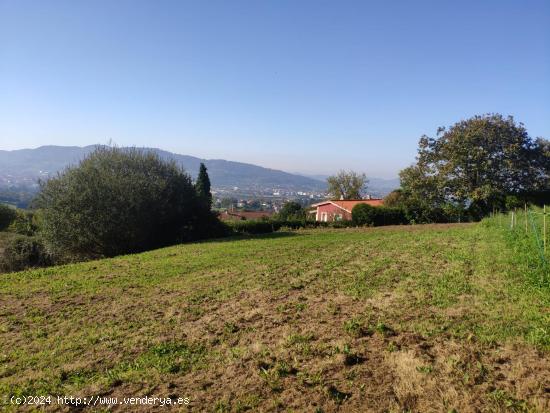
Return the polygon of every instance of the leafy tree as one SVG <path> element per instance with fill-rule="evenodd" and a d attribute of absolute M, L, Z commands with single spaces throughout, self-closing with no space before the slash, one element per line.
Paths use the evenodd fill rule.
<path fill-rule="evenodd" d="M 434 208 L 444 208 L 445 204 L 451 203 L 456 207 L 468 209 L 482 215 L 496 207 L 504 206 L 507 195 L 516 195 L 542 189 L 548 184 L 550 158 L 547 152 L 547 141 L 542 139 L 534 140 L 530 138 L 523 124 L 516 124 L 512 117 L 505 118 L 497 113 L 478 116 L 456 123 L 448 129 L 442 128 L 438 129 L 436 138 L 422 136 L 419 142 L 417 163 L 401 171 L 400 175 L 402 191 L 416 203 Z"/>
<path fill-rule="evenodd" d="M 3 231 L 9 227 L 12 222 L 16 219 L 17 215 L 17 213 L 15 209 L 4 204 L 0 203 L 0 231 Z"/>
<path fill-rule="evenodd" d="M 368 181 L 365 174 L 356 173 L 358 172 L 341 170 L 335 175 L 328 178 L 327 177 L 328 189 L 329 194 L 335 199 L 343 199 L 347 200 L 354 199 L 361 199 L 366 187 Z"/>
<path fill-rule="evenodd" d="M 41 234 L 49 251 L 55 254 L 55 258 L 70 259 L 85 257 L 109 256 L 146 250 L 198 237 L 201 230 L 201 220 L 210 213 L 198 199 L 190 178 L 173 162 L 162 161 L 157 155 L 134 149 L 99 147 L 76 167 L 69 168 L 41 185 L 41 190 L 37 199 L 37 206 L 42 208 Z"/>
<path fill-rule="evenodd" d="M 401 208 L 397 208 L 382 206 L 375 207 L 367 204 L 356 204 L 352 210 L 352 221 L 354 225 L 380 226 L 381 225 L 395 225 L 409 223 L 404 212 Z"/>
<path fill-rule="evenodd" d="M 387 195 L 384 199 L 383 203 L 385 206 L 392 207 L 399 207 L 403 206 L 404 200 L 404 195 L 403 190 L 399 189 L 395 190 L 394 190 Z"/>
<path fill-rule="evenodd" d="M 212 205 L 211 185 L 206 166 L 202 162 L 200 165 L 198 176 L 195 184 L 195 188 L 199 197 L 208 207 L 210 209 Z"/>
<path fill-rule="evenodd" d="M 294 201 L 290 201 L 285 203 L 281 209 L 278 214 L 278 218 L 282 220 L 297 219 L 304 219 L 306 214 L 305 210 L 300 203 Z"/>

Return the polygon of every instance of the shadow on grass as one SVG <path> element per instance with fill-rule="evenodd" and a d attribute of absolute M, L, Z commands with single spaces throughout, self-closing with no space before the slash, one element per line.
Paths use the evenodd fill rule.
<path fill-rule="evenodd" d="M 180 245 L 188 245 L 201 244 L 216 243 L 231 242 L 245 240 L 268 239 L 277 239 L 297 236 L 302 235 L 291 231 L 278 231 L 273 233 L 261 234 L 238 234 L 225 237 L 205 239 L 173 244 L 169 244 L 156 248 L 145 250 L 140 250 L 114 256 L 99 257 L 93 258 L 76 260 L 71 262 L 59 262 L 53 265 L 30 267 L 22 271 L 28 271 L 40 269 L 44 269 L 79 263 L 92 262 L 105 259 L 114 259 L 122 257 L 128 257 L 150 252 L 154 252 L 163 249 Z M 0 275 L 13 274 L 20 271 L 6 272 L 0 271 Z M 3 252 L 2 245 L 2 239 L 0 236 L 0 256 Z"/>
<path fill-rule="evenodd" d="M 276 232 L 260 234 L 241 234 L 233 235 L 226 237 L 214 238 L 185 243 L 183 244 L 213 243 L 226 242 L 230 242 L 244 240 L 267 239 L 274 239 L 292 237 L 298 236 L 302 235 L 292 231 L 278 231 Z"/>

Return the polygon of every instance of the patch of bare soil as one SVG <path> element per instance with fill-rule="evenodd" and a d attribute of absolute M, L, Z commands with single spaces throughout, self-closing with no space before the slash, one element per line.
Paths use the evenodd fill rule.
<path fill-rule="evenodd" d="M 113 388 L 108 395 L 120 397 L 148 392 L 159 396 L 190 397 L 192 401 L 186 411 L 238 411 L 399 412 L 443 412 L 528 411 L 550 411 L 550 362 L 547 355 L 525 346 L 492 347 L 478 343 L 473 338 L 462 340 L 448 336 L 423 337 L 404 328 L 398 329 L 398 320 L 386 319 L 387 324 L 381 324 L 376 316 L 384 302 L 359 300 L 343 295 L 330 295 L 294 290 L 281 296 L 259 291 L 243 293 L 222 305 L 212 306 L 203 315 L 180 319 L 188 341 L 205 343 L 209 349 L 208 364 L 187 374 L 166 376 L 166 381 L 150 389 L 136 384 L 126 384 Z M 117 406 L 118 410 L 135 411 L 135 407 Z M 385 303 L 392 303 L 392 297 L 387 296 Z M 171 317 L 179 311 L 172 309 Z"/>

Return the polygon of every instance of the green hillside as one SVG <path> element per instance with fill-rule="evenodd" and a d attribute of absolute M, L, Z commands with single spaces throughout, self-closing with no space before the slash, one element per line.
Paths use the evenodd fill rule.
<path fill-rule="evenodd" d="M 369 229 L 311 230 L 182 245 L 141 254 L 0 276 L 0 395 L 57 395 L 126 397 L 150 395 L 190 399 L 190 405 L 177 407 L 174 411 L 240 411 L 381 412 L 550 411 L 550 294 L 526 281 L 525 268 L 518 264 L 499 230 L 479 224 L 388 227 Z M 116 409 L 135 412 L 135 406 L 119 405 Z M 45 410 L 60 410 L 54 403 Z"/>

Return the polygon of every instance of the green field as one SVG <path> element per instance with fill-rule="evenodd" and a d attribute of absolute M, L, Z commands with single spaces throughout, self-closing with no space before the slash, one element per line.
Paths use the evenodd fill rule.
<path fill-rule="evenodd" d="M 501 230 L 482 224 L 458 224 L 333 230 L 306 230 L 253 237 L 181 245 L 141 254 L 0 276 L 0 395 L 139 396 L 190 397 L 190 405 L 171 410 L 224 412 L 228 411 L 391 412 L 550 412 L 550 291 L 528 281 L 528 267 L 520 263 Z M 118 406 L 115 410 L 136 411 L 136 407 Z M 45 410 L 59 410 L 61 406 L 51 405 Z"/>

